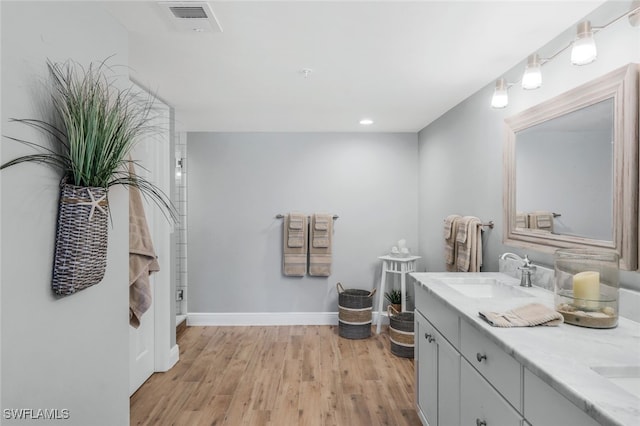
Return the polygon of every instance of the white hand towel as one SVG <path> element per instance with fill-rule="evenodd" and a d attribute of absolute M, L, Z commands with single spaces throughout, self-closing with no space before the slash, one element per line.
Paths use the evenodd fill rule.
<path fill-rule="evenodd" d="M 517 327 L 536 326 L 540 325 L 547 326 L 557 326 L 563 323 L 564 318 L 561 314 L 552 309 L 537 303 L 531 303 L 502 313 L 487 311 L 483 311 L 479 312 L 479 316 L 493 326 L 498 327 Z"/>
<path fill-rule="evenodd" d="M 455 262 L 457 254 L 456 248 L 457 225 L 462 216 L 455 215 L 450 215 L 445 219 L 444 226 L 445 252 L 445 263 L 447 271 L 456 271 Z"/>
<path fill-rule="evenodd" d="M 311 243 L 309 249 L 309 275 L 314 276 L 330 276 L 332 267 L 332 251 L 333 215 L 329 214 L 316 213 L 312 216 L 310 230 L 310 239 Z"/>
<path fill-rule="evenodd" d="M 460 272 L 479 272 L 482 264 L 482 242 L 481 238 L 482 228 L 482 222 L 477 217 L 469 216 L 464 216 L 458 223 L 458 235 L 456 238 L 456 248 L 457 252 L 456 259 L 456 270 Z"/>
<path fill-rule="evenodd" d="M 307 271 L 307 245 L 308 232 L 307 219 L 306 215 L 299 213 L 290 213 L 285 216 L 283 223 L 283 274 L 287 276 L 304 276 Z"/>
<path fill-rule="evenodd" d="M 135 328 L 139 327 L 142 315 L 148 310 L 152 302 L 152 291 L 149 278 L 150 274 L 161 269 L 156 256 L 146 218 L 140 190 L 132 186 L 129 190 L 129 290 L 130 301 L 129 318 L 130 325 Z M 133 163 L 129 163 L 129 173 L 135 173 Z"/>

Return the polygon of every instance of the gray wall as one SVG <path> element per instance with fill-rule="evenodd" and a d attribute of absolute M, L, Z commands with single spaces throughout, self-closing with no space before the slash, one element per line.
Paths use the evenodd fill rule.
<path fill-rule="evenodd" d="M 552 255 L 502 245 L 503 224 L 502 205 L 502 162 L 503 122 L 505 118 L 631 62 L 640 62 L 640 39 L 637 28 L 631 27 L 625 18 L 615 24 L 597 34 L 598 58 L 593 64 L 579 67 L 570 65 L 569 49 L 542 67 L 543 87 L 534 91 L 525 91 L 516 85 L 509 90 L 509 106 L 502 110 L 491 109 L 490 103 L 495 83 L 491 83 L 464 101 L 422 130 L 419 134 L 420 181 L 419 186 L 419 239 L 420 253 L 426 260 L 427 269 L 431 271 L 444 271 L 444 263 L 442 235 L 442 222 L 447 215 L 455 213 L 478 216 L 483 220 L 494 220 L 496 227 L 484 233 L 485 271 L 498 271 L 497 257 L 503 252 L 510 251 L 521 254 L 528 253 L 535 262 L 553 265 Z M 596 10 L 591 16 L 593 25 L 608 22 L 611 17 L 629 9 L 628 2 L 611 2 Z M 541 57 L 549 57 L 560 46 L 566 45 L 574 36 L 576 29 L 572 28 L 539 50 Z M 640 274 L 636 272 L 621 272 L 621 281 L 624 286 L 640 289 Z M 524 68 L 526 57 L 530 52 L 523 52 L 523 61 L 505 74 L 508 82 L 518 81 Z"/>
<path fill-rule="evenodd" d="M 380 263 L 377 257 L 386 254 L 400 238 L 406 238 L 409 249 L 417 252 L 418 209 L 417 204 L 418 151 L 416 134 L 328 133 L 324 134 L 188 133 L 189 183 L 188 187 L 189 259 L 189 312 L 335 312 L 337 308 L 336 282 L 342 282 L 345 287 L 369 289 L 378 284 Z M 332 213 L 341 216 L 334 222 L 333 273 L 329 278 L 309 277 L 299 278 L 283 276 L 281 271 L 282 221 L 274 215 L 291 211 Z"/>
<path fill-rule="evenodd" d="M 129 423 L 128 372 L 128 201 L 126 189 L 114 188 L 109 196 L 112 225 L 109 230 L 108 268 L 104 280 L 99 284 L 69 297 L 57 299 L 51 293 L 51 275 L 57 208 L 59 175 L 43 165 L 21 165 L 2 171 L 2 256 L 1 260 L 2 372 L 2 409 L 21 408 L 69 410 L 70 419 L 64 425 L 125 425 Z M 29 132 L 23 126 L 6 123 L 10 117 L 33 118 L 41 116 L 36 100 L 41 93 L 40 85 L 46 78 L 45 59 L 61 61 L 71 58 L 84 64 L 113 55 L 112 63 L 121 65 L 125 85 L 128 54 L 127 33 L 97 5 L 77 2 L 41 3 L 2 1 L 2 134 L 42 141 L 40 134 Z M 24 146 L 3 139 L 1 161 L 6 161 L 28 151 Z M 3 424 L 44 424 L 43 420 L 27 421 L 3 420 Z"/>

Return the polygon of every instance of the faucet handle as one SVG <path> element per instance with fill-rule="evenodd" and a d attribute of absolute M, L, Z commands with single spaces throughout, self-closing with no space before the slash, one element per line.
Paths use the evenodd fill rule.
<path fill-rule="evenodd" d="M 535 270 L 536 268 L 536 266 L 532 264 L 531 260 L 528 257 L 526 254 L 523 260 L 523 264 L 517 269 L 526 269 Z"/>

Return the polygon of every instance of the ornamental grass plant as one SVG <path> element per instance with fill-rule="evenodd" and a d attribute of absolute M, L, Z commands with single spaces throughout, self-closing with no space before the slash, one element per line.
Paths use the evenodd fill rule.
<path fill-rule="evenodd" d="M 92 63 L 86 68 L 71 60 L 61 63 L 46 61 L 51 84 L 52 120 L 48 121 L 37 119 L 13 119 L 9 121 L 22 123 L 43 133 L 52 141 L 49 146 L 8 136 L 6 138 L 22 143 L 34 149 L 36 153 L 20 156 L 1 165 L 0 169 L 23 163 L 42 163 L 61 171 L 64 183 L 81 187 L 98 187 L 107 189 L 115 185 L 123 185 L 137 188 L 159 206 L 167 218 L 177 221 L 177 213 L 167 196 L 151 182 L 129 171 L 129 154 L 140 138 L 159 131 L 153 124 L 153 95 L 139 95 L 133 88 L 119 89 L 114 83 L 116 77 L 106 61 Z"/>

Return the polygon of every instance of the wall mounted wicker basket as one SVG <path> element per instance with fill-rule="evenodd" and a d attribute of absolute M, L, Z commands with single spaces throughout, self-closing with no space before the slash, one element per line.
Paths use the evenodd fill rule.
<path fill-rule="evenodd" d="M 61 184 L 58 214 L 53 272 L 52 289 L 56 295 L 69 295 L 99 283 L 103 278 L 106 271 L 108 231 L 108 203 L 107 199 L 108 189 L 99 187 L 80 187 L 67 184 L 64 180 Z"/>

